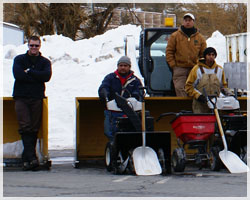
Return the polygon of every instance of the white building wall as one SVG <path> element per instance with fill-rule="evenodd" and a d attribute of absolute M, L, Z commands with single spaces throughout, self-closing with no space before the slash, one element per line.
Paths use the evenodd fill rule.
<path fill-rule="evenodd" d="M 24 43 L 24 34 L 23 30 L 21 30 L 18 26 L 11 24 L 3 22 L 3 45 L 12 44 L 18 46 Z"/>
<path fill-rule="evenodd" d="M 225 35 L 226 39 L 227 57 L 227 62 L 247 62 L 247 33 L 240 33 L 239 34 Z"/>

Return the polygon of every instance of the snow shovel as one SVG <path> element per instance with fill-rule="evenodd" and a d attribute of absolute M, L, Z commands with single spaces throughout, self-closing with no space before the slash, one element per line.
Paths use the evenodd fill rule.
<path fill-rule="evenodd" d="M 142 111 L 141 117 L 142 115 L 142 146 L 136 148 L 133 152 L 133 160 L 135 171 L 137 175 L 155 175 L 163 173 L 156 153 L 152 148 L 146 146 L 146 142 L 145 119 L 145 103 L 143 99 L 142 102 Z"/>
<path fill-rule="evenodd" d="M 216 103 L 217 97 L 215 97 L 215 102 L 212 101 L 210 97 L 208 97 L 205 91 L 204 89 L 204 91 L 205 95 L 211 103 L 212 103 L 214 107 L 214 111 L 218 125 L 220 134 L 223 142 L 224 148 L 225 149 L 219 152 L 219 156 L 221 160 L 230 172 L 231 173 L 244 173 L 249 171 L 249 169 L 248 167 L 237 155 L 230 151 L 228 151 L 226 139 L 224 133 L 221 122 L 217 107 L 216 108 Z"/>
<path fill-rule="evenodd" d="M 218 122 L 219 131 L 221 135 L 224 147 L 224 150 L 220 151 L 219 154 L 220 158 L 224 164 L 230 172 L 231 173 L 244 173 L 249 171 L 249 169 L 247 165 L 235 154 L 227 149 L 227 145 L 223 129 L 222 128 L 222 127 L 219 115 L 217 108 L 214 109 L 214 111 L 216 116 L 217 124 Z"/>

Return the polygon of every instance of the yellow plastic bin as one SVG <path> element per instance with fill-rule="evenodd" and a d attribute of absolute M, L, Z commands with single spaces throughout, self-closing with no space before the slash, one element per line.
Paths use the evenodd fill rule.
<path fill-rule="evenodd" d="M 15 103 L 13 97 L 3 97 L 3 159 L 4 167 L 18 166 L 21 165 L 21 155 L 23 147 L 20 134 L 18 132 L 18 128 L 19 128 L 15 110 Z M 51 168 L 51 162 L 49 158 L 48 147 L 48 99 L 44 97 L 43 102 L 43 106 L 42 121 L 40 129 L 38 135 L 38 140 L 36 148 L 40 164 L 46 168 Z"/>

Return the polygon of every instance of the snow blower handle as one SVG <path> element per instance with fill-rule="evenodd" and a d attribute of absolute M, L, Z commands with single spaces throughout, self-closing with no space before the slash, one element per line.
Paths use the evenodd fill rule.
<path fill-rule="evenodd" d="M 216 107 L 217 99 L 217 95 L 210 95 L 208 96 L 206 92 L 205 88 L 203 88 L 203 92 L 205 97 L 206 97 L 207 101 L 209 101 L 213 106 L 215 110 Z M 215 99 L 215 102 L 212 101 L 212 99 Z"/>
<path fill-rule="evenodd" d="M 144 89 L 145 91 L 146 87 L 140 86 L 139 87 L 139 99 L 140 97 L 139 101 L 143 102 L 144 100 L 145 94 Z"/>

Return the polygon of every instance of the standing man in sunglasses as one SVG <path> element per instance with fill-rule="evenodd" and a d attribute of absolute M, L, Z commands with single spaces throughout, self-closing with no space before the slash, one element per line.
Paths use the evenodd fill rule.
<path fill-rule="evenodd" d="M 15 109 L 19 125 L 19 129 L 18 131 L 21 137 L 23 144 L 23 151 L 22 155 L 23 165 L 23 170 L 34 170 L 38 168 L 39 164 L 36 153 L 36 145 L 38 132 L 40 128 L 42 113 L 42 106 L 43 98 L 45 98 L 45 82 L 49 81 L 51 77 L 51 62 L 47 58 L 43 57 L 39 51 L 41 46 L 41 42 L 40 38 L 36 36 L 31 36 L 28 41 L 28 46 L 29 50 L 24 54 L 19 55 L 15 57 L 13 67 L 13 73 L 15 80 L 13 92 L 13 96 L 15 101 Z"/>
<path fill-rule="evenodd" d="M 131 62 L 130 58 L 126 56 L 122 56 L 118 61 L 117 63 L 117 67 L 116 71 L 109 74 L 105 77 L 100 86 L 98 91 L 100 99 L 105 102 L 108 101 L 115 99 L 115 93 L 117 93 L 123 97 L 126 98 L 131 97 L 135 97 L 138 101 L 139 99 L 140 92 L 138 87 L 142 86 L 141 81 L 135 76 L 133 71 L 131 69 Z M 125 114 L 121 112 L 114 112 L 109 110 L 105 110 L 104 113 L 105 118 L 104 125 L 104 133 L 108 138 L 111 141 L 113 141 L 113 137 L 115 132 L 116 132 L 116 127 L 115 125 L 117 117 L 121 117 Z"/>

